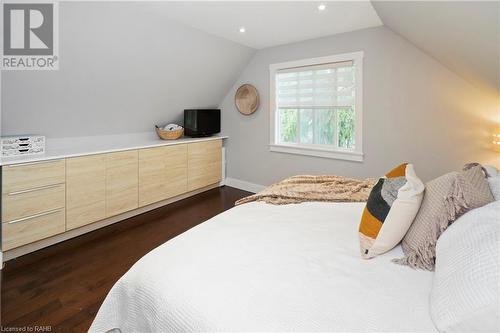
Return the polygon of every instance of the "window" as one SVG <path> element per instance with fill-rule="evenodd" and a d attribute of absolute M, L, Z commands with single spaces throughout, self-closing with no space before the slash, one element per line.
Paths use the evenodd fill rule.
<path fill-rule="evenodd" d="M 362 52 L 353 53 L 270 65 L 271 83 L 271 151 L 362 161 L 362 111 L 361 107 L 362 95 Z"/>

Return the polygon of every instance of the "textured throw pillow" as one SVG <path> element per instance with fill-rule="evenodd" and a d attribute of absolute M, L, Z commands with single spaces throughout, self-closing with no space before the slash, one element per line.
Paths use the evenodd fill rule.
<path fill-rule="evenodd" d="M 494 200 L 481 166 L 475 166 L 465 171 L 449 173 L 435 179 L 426 184 L 426 188 L 422 204 L 415 219 L 403 240 L 402 245 L 405 257 L 393 261 L 399 264 L 409 265 L 414 268 L 433 270 L 435 262 L 435 246 L 439 237 L 446 228 L 461 215 L 470 210 L 488 204 Z"/>
<path fill-rule="evenodd" d="M 378 181 L 371 191 L 364 210 L 359 228 L 360 245 L 361 253 L 363 258 L 371 258 L 390 250 L 398 244 L 406 233 L 417 213 L 421 203 L 424 189 L 422 181 L 416 175 L 412 164 L 402 164 L 391 171 Z"/>
<path fill-rule="evenodd" d="M 430 312 L 432 320 L 440 332 L 500 332 L 500 295 L 499 291 L 500 279 L 500 201 L 496 201 L 485 206 L 468 212 L 462 216 L 446 230 L 437 242 L 435 272 L 430 297 Z"/>

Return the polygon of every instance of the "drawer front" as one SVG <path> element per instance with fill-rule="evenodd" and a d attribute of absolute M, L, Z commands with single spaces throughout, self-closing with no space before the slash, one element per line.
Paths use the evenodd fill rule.
<path fill-rule="evenodd" d="M 56 209 L 58 210 L 49 211 L 41 213 L 36 216 L 15 222 L 6 223 L 2 223 L 2 247 L 3 251 L 9 250 L 21 246 L 61 233 L 65 232 L 65 214 L 64 209 Z"/>
<path fill-rule="evenodd" d="M 2 174 L 3 178 L 2 189 L 3 194 L 41 187 L 49 185 L 64 183 L 65 181 L 65 160 L 53 160 L 55 161 L 38 162 L 18 165 L 4 166 Z"/>
<path fill-rule="evenodd" d="M 57 184 L 55 185 L 48 185 L 42 188 L 8 193 L 2 196 L 3 203 L 2 208 L 2 222 L 6 222 L 29 216 L 43 212 L 60 208 L 64 208 L 65 204 L 65 184 Z"/>
<path fill-rule="evenodd" d="M 105 218 L 105 210 L 106 206 L 105 199 L 106 155 L 103 154 L 99 155 L 91 155 L 82 157 L 70 158 L 66 159 L 66 216 L 66 226 L 68 230 L 92 223 Z"/>
<path fill-rule="evenodd" d="M 186 143 L 181 145 L 178 145 L 166 147 L 166 167 L 165 171 L 166 175 L 166 193 L 165 197 L 170 198 L 187 192 L 187 147 Z"/>
<path fill-rule="evenodd" d="M 158 147 L 139 150 L 139 206 L 141 207 L 165 199 L 166 195 L 166 151 L 165 147 Z"/>
<path fill-rule="evenodd" d="M 190 191 L 198 189 L 202 187 L 217 183 L 221 180 L 222 164 L 222 140 L 214 140 L 205 142 L 193 143 L 188 145 L 188 190 Z"/>
<path fill-rule="evenodd" d="M 113 216 L 134 209 L 138 207 L 138 150 L 107 154 L 106 165 L 106 217 Z"/>

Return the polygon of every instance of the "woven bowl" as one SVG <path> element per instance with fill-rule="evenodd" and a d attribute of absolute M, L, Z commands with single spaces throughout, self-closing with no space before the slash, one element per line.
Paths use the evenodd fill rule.
<path fill-rule="evenodd" d="M 157 126 L 155 126 L 155 130 L 159 137 L 163 140 L 174 140 L 178 139 L 183 136 L 184 130 L 183 128 L 173 131 L 167 131 L 163 130 Z"/>

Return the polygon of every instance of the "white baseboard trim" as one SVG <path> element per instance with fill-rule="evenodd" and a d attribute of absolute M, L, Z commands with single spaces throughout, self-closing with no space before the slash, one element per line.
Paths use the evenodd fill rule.
<path fill-rule="evenodd" d="M 224 184 L 228 186 L 237 188 L 243 190 L 255 193 L 259 192 L 266 188 L 266 186 L 252 183 L 237 179 L 226 177 L 228 178 L 225 178 Z"/>

